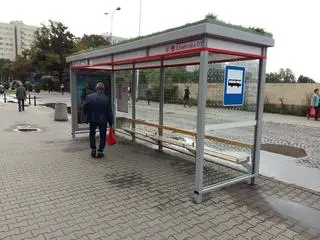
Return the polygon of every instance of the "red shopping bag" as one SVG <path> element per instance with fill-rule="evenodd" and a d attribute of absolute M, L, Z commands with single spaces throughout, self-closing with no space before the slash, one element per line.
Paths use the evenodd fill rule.
<path fill-rule="evenodd" d="M 116 135 L 115 134 L 113 129 L 111 128 L 110 127 L 109 134 L 107 136 L 107 144 L 109 145 L 113 145 L 117 143 Z"/>
<path fill-rule="evenodd" d="M 310 117 L 314 117 L 316 114 L 316 110 L 313 106 L 310 110 L 309 115 Z"/>

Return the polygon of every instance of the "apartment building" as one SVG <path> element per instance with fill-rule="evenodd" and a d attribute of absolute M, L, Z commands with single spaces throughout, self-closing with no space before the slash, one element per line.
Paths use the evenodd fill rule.
<path fill-rule="evenodd" d="M 27 25 L 20 21 L 13 21 L 9 23 L 0 23 L 0 58 L 3 58 L 13 60 L 15 59 L 17 55 L 21 55 L 24 50 L 30 48 L 33 41 L 34 33 L 38 28 L 34 26 Z"/>
<path fill-rule="evenodd" d="M 25 23 L 21 22 L 15 21 L 17 22 L 11 22 L 11 24 L 15 25 L 16 37 L 16 53 L 17 55 L 21 55 L 23 51 L 23 50 L 30 49 L 31 46 L 34 38 L 34 34 L 37 29 L 37 27 L 24 24 Z"/>
<path fill-rule="evenodd" d="M 16 49 L 15 26 L 10 24 L 4 23 L 0 23 L 0 58 L 14 60 L 16 56 Z"/>
<path fill-rule="evenodd" d="M 113 36 L 113 34 L 111 38 L 110 35 L 110 33 L 102 33 L 101 36 L 102 36 L 112 44 L 116 44 L 121 42 L 125 40 L 127 39 L 125 38 L 120 37 L 116 36 Z"/>

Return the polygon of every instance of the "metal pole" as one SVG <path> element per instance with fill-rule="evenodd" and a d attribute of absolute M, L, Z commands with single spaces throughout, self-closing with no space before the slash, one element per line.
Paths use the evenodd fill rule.
<path fill-rule="evenodd" d="M 198 96 L 197 119 L 197 124 L 196 147 L 196 157 L 195 188 L 194 192 L 195 194 L 195 202 L 199 204 L 202 200 L 203 175 L 204 157 L 204 147 L 205 125 L 206 99 L 207 91 L 207 84 L 208 62 L 208 51 L 202 51 L 200 55 L 199 81 L 198 90 Z"/>
<path fill-rule="evenodd" d="M 141 34 L 141 20 L 142 6 L 142 0 L 140 0 L 139 11 L 139 37 Z"/>
<path fill-rule="evenodd" d="M 6 99 L 6 93 L 4 93 L 4 102 L 5 104 L 7 100 Z"/>
<path fill-rule="evenodd" d="M 140 0 L 139 5 L 139 30 L 138 34 L 140 38 L 141 35 L 141 21 L 142 5 L 142 0 Z M 137 70 L 137 76 L 136 93 L 135 91 L 136 97 L 136 101 L 138 101 L 139 95 L 139 81 L 140 77 L 139 70 Z"/>
<path fill-rule="evenodd" d="M 161 60 L 160 77 L 160 95 L 159 112 L 159 125 L 163 125 L 163 119 L 164 111 L 163 113 L 164 105 L 164 73 L 163 60 Z M 158 144 L 159 148 L 159 151 L 162 151 L 163 147 L 162 143 L 160 140 Z M 163 129 L 161 128 L 159 128 L 158 131 L 159 136 L 163 136 Z"/>
<path fill-rule="evenodd" d="M 136 98 L 135 94 L 132 94 L 132 128 L 135 129 L 136 127 L 136 122 L 135 124 L 136 116 Z M 136 92 L 136 73 L 135 66 L 133 63 L 132 78 L 132 92 Z M 135 135 L 133 132 L 132 136 L 132 140 L 134 143 L 135 139 Z"/>
<path fill-rule="evenodd" d="M 140 75 L 139 70 L 136 70 L 136 80 L 137 78 L 136 85 L 136 92 L 135 93 L 136 97 L 136 101 L 138 101 L 139 95 L 139 77 Z"/>
<path fill-rule="evenodd" d="M 36 106 L 36 96 L 34 96 L 34 106 Z"/>
<path fill-rule="evenodd" d="M 75 134 L 77 127 L 76 127 L 78 123 L 78 115 L 77 102 L 76 83 L 76 74 L 75 70 L 70 69 L 70 82 L 71 100 L 71 115 L 72 119 L 71 124 L 72 122 L 71 128 L 71 132 L 72 138 L 75 138 Z"/>
<path fill-rule="evenodd" d="M 264 100 L 264 93 L 265 83 L 266 63 L 267 49 L 265 48 L 263 49 L 262 50 L 262 54 L 265 58 L 260 59 L 259 62 L 259 74 L 257 90 L 257 102 L 256 119 L 257 123 L 255 129 L 254 147 L 253 152 L 253 156 L 252 173 L 257 175 L 259 174 L 260 156 L 261 143 L 262 127 L 263 122 Z M 251 179 L 251 185 L 255 184 L 256 178 L 256 176 Z"/>
<path fill-rule="evenodd" d="M 114 124 L 114 129 L 116 129 L 116 112 L 117 108 L 116 103 L 117 105 L 116 96 L 116 73 L 113 69 L 111 73 L 111 91 L 112 107 L 113 116 L 114 120 L 113 118 Z"/>
<path fill-rule="evenodd" d="M 113 17 L 115 12 L 114 10 L 111 16 L 111 23 L 110 36 L 110 44 L 112 44 L 112 38 L 113 24 Z"/>
<path fill-rule="evenodd" d="M 29 105 L 31 105 L 31 95 L 29 93 Z"/>

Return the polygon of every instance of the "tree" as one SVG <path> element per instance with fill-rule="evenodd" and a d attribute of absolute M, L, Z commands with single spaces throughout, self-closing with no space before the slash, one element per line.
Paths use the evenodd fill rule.
<path fill-rule="evenodd" d="M 300 75 L 297 81 L 299 83 L 314 83 L 316 82 L 312 79 L 306 76 Z"/>
<path fill-rule="evenodd" d="M 267 73 L 266 76 L 266 83 L 280 83 L 281 81 L 281 77 L 279 73 L 275 72 L 270 72 L 272 73 Z"/>
<path fill-rule="evenodd" d="M 11 67 L 12 62 L 10 60 L 6 59 L 0 59 L 0 79 L 4 81 L 8 81 L 11 76 L 12 76 Z"/>
<path fill-rule="evenodd" d="M 144 84 L 150 84 L 154 85 L 158 82 L 160 77 L 160 73 L 159 69 L 147 69 L 142 71 L 141 70 L 139 77 L 139 83 Z"/>
<path fill-rule="evenodd" d="M 76 51 L 88 50 L 86 49 L 96 48 L 102 46 L 106 46 L 110 44 L 110 42 L 100 35 L 94 35 L 96 34 L 88 35 L 84 34 L 82 38 L 79 38 L 75 39 L 75 45 L 73 51 L 78 52 Z"/>
<path fill-rule="evenodd" d="M 30 78 L 32 73 L 35 70 L 31 60 L 23 56 L 17 56 L 15 61 L 10 65 L 10 69 L 13 77 L 16 79 L 20 80 L 23 84 Z"/>
<path fill-rule="evenodd" d="M 295 83 L 296 81 L 295 76 L 292 71 L 291 69 L 287 68 L 286 69 L 280 68 L 278 72 L 271 72 L 266 74 L 266 82 L 269 83 Z"/>
<path fill-rule="evenodd" d="M 282 82 L 285 83 L 294 83 L 296 82 L 295 77 L 291 69 L 287 68 L 285 69 L 281 68 L 279 71 L 280 77 Z"/>
<path fill-rule="evenodd" d="M 60 22 L 49 20 L 49 25 L 42 24 L 42 27 L 35 32 L 35 39 L 33 43 L 32 47 L 30 51 L 30 55 L 33 63 L 40 71 L 44 71 L 54 76 L 58 76 L 60 83 L 64 82 L 63 81 L 63 77 L 64 71 L 66 67 L 66 57 L 71 54 L 74 48 L 74 35 L 68 31 L 68 27 L 64 25 Z"/>
<path fill-rule="evenodd" d="M 186 67 L 170 67 L 172 68 L 167 68 L 165 72 L 166 81 L 168 84 L 173 83 L 183 83 L 192 82 L 192 76 L 186 69 Z"/>
<path fill-rule="evenodd" d="M 217 63 L 212 66 L 214 67 L 210 67 L 208 70 L 208 83 L 223 83 L 224 81 L 224 64 Z M 197 70 L 196 75 L 199 76 L 199 71 L 198 72 Z M 198 78 L 197 79 L 198 81 Z"/>

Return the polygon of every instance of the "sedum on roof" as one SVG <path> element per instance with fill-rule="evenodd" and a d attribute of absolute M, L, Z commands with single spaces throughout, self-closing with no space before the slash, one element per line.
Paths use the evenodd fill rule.
<path fill-rule="evenodd" d="M 238 30 L 255 34 L 263 36 L 272 38 L 273 37 L 271 33 L 266 32 L 262 29 L 258 28 L 253 28 L 251 27 L 247 28 L 240 25 L 235 25 L 213 18 L 208 17 L 202 20 L 191 23 L 186 24 L 178 27 L 168 29 L 163 31 L 157 32 L 143 36 L 136 37 L 125 40 L 115 44 L 113 44 L 101 46 L 97 48 L 77 52 L 71 55 L 72 56 L 84 53 L 95 51 L 99 49 L 103 49 L 120 45 L 131 42 L 163 34 L 164 33 L 172 32 L 178 30 L 189 27 L 205 23 L 213 24 Z"/>

